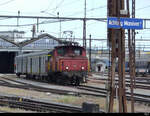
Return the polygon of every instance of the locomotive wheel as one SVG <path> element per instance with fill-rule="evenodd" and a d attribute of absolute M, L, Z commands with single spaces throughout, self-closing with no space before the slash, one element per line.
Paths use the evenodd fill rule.
<path fill-rule="evenodd" d="M 75 85 L 75 81 L 76 79 L 74 75 L 71 80 L 71 84 L 74 85 Z"/>
<path fill-rule="evenodd" d="M 63 81 L 63 76 L 59 73 L 57 73 L 55 79 L 54 77 L 56 84 L 61 85 L 62 85 L 64 80 Z"/>
<path fill-rule="evenodd" d="M 78 77 L 76 77 L 76 79 L 75 86 L 79 86 L 80 85 L 80 81 Z"/>
<path fill-rule="evenodd" d="M 26 74 L 26 79 L 30 79 L 28 74 Z"/>
<path fill-rule="evenodd" d="M 69 83 L 67 77 L 63 76 L 64 75 L 59 75 L 57 78 L 57 83 L 61 85 L 68 85 Z"/>
<path fill-rule="evenodd" d="M 71 82 L 72 85 L 79 86 L 80 82 L 79 78 L 77 76 L 73 76 Z"/>
<path fill-rule="evenodd" d="M 61 80 L 60 77 L 57 77 L 56 83 L 59 84 L 61 84 Z"/>
<path fill-rule="evenodd" d="M 84 76 L 83 79 L 83 83 L 87 83 L 87 79 L 86 78 L 88 77 Z"/>
<path fill-rule="evenodd" d="M 20 77 L 20 73 L 16 73 L 17 77 L 21 78 Z"/>

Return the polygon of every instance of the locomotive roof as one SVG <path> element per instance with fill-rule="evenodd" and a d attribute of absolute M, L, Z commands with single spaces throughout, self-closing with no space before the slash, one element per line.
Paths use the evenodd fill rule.
<path fill-rule="evenodd" d="M 83 47 L 76 45 L 63 45 L 59 46 L 54 47 L 56 48 L 67 47 L 69 47 L 80 48 L 85 49 Z"/>
<path fill-rule="evenodd" d="M 47 54 L 53 51 L 54 50 L 49 50 L 45 51 L 39 52 L 24 54 L 16 56 L 17 57 L 24 57 L 31 56 L 42 55 Z M 62 45 L 60 46 L 56 46 L 55 48 L 68 47 L 80 48 L 84 49 L 84 48 L 80 46 L 66 45 Z"/>

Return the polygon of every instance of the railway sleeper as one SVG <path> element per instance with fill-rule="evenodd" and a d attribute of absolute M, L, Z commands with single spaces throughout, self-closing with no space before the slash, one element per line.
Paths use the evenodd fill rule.
<path fill-rule="evenodd" d="M 45 112 L 72 112 L 70 111 L 65 111 L 64 108 L 58 107 L 54 105 L 41 104 L 34 102 L 27 101 L 29 102 L 25 101 L 21 102 L 15 101 L 10 101 L 9 103 L 9 107 L 14 108 L 18 108 L 32 111 Z"/>
<path fill-rule="evenodd" d="M 50 111 L 45 107 L 41 107 L 41 105 L 36 104 L 28 102 L 22 102 L 14 101 L 10 101 L 9 103 L 9 107 L 14 108 L 18 108 L 26 110 L 35 111 L 39 112 L 43 112 Z M 33 106 L 34 106 L 34 107 L 33 108 Z"/>

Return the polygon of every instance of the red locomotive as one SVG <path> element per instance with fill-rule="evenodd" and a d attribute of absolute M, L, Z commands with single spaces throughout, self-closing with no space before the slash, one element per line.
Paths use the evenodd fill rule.
<path fill-rule="evenodd" d="M 34 53 L 26 54 L 18 56 L 15 58 L 16 66 L 16 73 L 19 77 L 21 74 L 25 74 L 27 78 L 33 78 L 55 82 L 61 84 L 71 84 L 78 85 L 81 83 L 86 82 L 88 70 L 89 70 L 89 66 L 88 59 L 86 56 L 86 51 L 83 47 L 70 45 L 66 45 L 62 46 L 58 46 L 56 47 L 51 51 L 46 52 Z"/>

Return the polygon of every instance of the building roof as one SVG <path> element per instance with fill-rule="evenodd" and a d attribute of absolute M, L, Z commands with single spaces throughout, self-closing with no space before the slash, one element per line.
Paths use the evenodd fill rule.
<path fill-rule="evenodd" d="M 0 33 L 17 33 L 24 34 L 26 32 L 22 31 L 14 30 L 12 31 L 0 31 Z"/>
<path fill-rule="evenodd" d="M 23 47 L 27 45 L 40 39 L 44 39 L 42 38 L 47 37 L 50 39 L 56 40 L 59 44 L 68 44 L 72 43 L 77 44 L 77 42 L 75 42 L 63 41 L 49 34 L 45 33 L 46 34 L 42 34 L 35 38 L 31 38 L 31 40 L 27 40 L 23 42 L 18 43 L 21 44 L 19 45 Z"/>
<path fill-rule="evenodd" d="M 46 34 L 42 34 L 35 38 L 31 38 L 31 40 L 27 40 L 19 43 L 14 42 L 10 40 L 9 40 L 7 36 L 0 35 L 0 39 L 4 40 L 5 41 L 14 45 L 19 48 L 22 48 L 28 45 L 37 41 L 41 39 L 46 39 L 44 38 L 54 40 L 58 42 L 58 44 L 65 45 L 69 45 L 73 44 L 71 45 L 76 44 L 77 46 L 78 43 L 77 42 L 63 41 L 49 34 L 45 33 Z"/>

